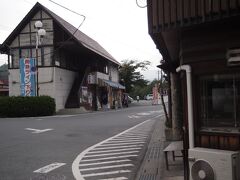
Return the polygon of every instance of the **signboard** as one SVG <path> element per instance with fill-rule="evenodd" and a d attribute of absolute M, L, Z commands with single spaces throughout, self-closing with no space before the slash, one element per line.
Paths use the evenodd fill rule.
<path fill-rule="evenodd" d="M 36 96 L 36 89 L 35 76 L 36 72 L 35 59 L 31 58 L 21 58 L 20 61 L 20 82 L 21 92 L 21 96 Z"/>
<path fill-rule="evenodd" d="M 158 86 L 156 83 L 154 88 L 153 86 L 152 92 L 153 94 L 153 99 L 152 104 L 156 105 L 159 104 L 160 104 L 160 97 L 158 91 Z"/>

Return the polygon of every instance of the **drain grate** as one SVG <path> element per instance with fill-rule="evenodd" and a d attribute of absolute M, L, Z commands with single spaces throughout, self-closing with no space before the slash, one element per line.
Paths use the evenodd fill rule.
<path fill-rule="evenodd" d="M 154 174 L 142 174 L 139 179 L 140 180 L 156 180 L 156 175 Z"/>
<path fill-rule="evenodd" d="M 149 150 L 147 157 L 149 159 L 159 159 L 160 157 L 161 147 L 157 146 L 159 147 L 151 147 Z"/>

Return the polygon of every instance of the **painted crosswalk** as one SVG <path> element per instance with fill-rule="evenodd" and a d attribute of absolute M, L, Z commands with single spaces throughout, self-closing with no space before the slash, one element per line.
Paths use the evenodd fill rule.
<path fill-rule="evenodd" d="M 142 157 L 141 155 L 144 154 L 145 148 L 151 134 L 152 129 L 155 123 L 155 118 L 147 120 L 121 133 L 88 148 L 77 156 L 72 165 L 72 169 L 75 179 L 80 180 L 124 180 L 133 178 L 134 172 L 138 167 Z"/>

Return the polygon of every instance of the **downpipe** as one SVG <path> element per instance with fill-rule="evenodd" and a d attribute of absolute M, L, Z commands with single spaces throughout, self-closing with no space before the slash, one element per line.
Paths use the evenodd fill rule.
<path fill-rule="evenodd" d="M 188 124 L 189 140 L 189 147 L 190 149 L 194 147 L 194 131 L 193 114 L 193 104 L 192 89 L 192 85 L 191 70 L 191 66 L 189 65 L 180 65 L 176 70 L 177 72 L 184 71 L 186 72 L 187 84 L 187 94 L 188 110 Z"/>

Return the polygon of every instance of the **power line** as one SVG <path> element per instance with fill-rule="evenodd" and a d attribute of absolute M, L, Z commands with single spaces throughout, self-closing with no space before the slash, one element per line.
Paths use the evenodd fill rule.
<path fill-rule="evenodd" d="M 78 29 L 79 29 L 81 25 L 82 25 L 86 18 L 86 16 L 78 13 L 60 4 L 54 1 L 50 0 L 49 1 L 69 11 L 73 13 L 83 17 L 84 18 L 80 25 L 79 25 Z"/>

